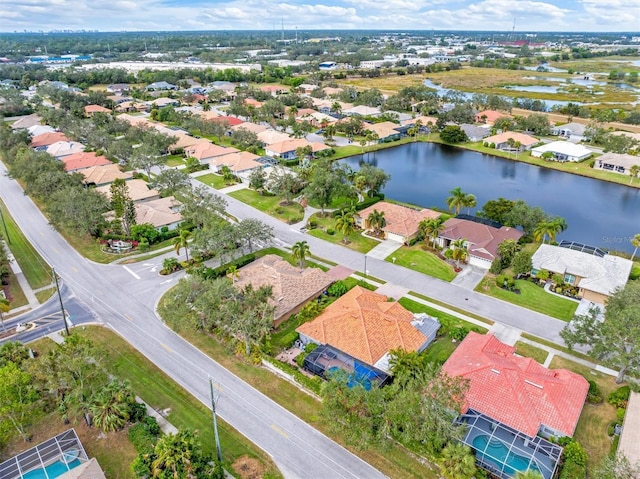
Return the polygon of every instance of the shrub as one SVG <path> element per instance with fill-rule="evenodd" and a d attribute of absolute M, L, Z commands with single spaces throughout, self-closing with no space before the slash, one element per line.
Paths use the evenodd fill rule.
<path fill-rule="evenodd" d="M 292 346 L 295 342 L 295 341 L 299 339 L 299 333 L 295 331 L 291 331 L 282 337 L 280 343 L 286 348 L 288 348 Z"/>
<path fill-rule="evenodd" d="M 599 387 L 595 381 L 589 379 L 589 388 L 587 396 L 587 402 L 594 404 L 601 403 L 603 400 L 602 394 Z"/>
<path fill-rule="evenodd" d="M 499 275 L 502 271 L 502 262 L 500 258 L 495 258 L 492 262 L 491 266 L 488 272 L 495 275 Z"/>
<path fill-rule="evenodd" d="M 327 288 L 327 293 L 331 296 L 336 298 L 341 296 L 348 292 L 348 288 L 346 284 L 345 284 L 343 280 L 339 280 L 334 283 Z"/>
<path fill-rule="evenodd" d="M 459 326 L 461 327 L 452 328 L 448 333 L 451 338 L 456 340 L 457 342 L 461 341 L 467 336 L 469 332 L 468 328 L 464 326 Z"/>
<path fill-rule="evenodd" d="M 128 432 L 128 436 L 130 441 L 133 445 L 138 453 L 143 454 L 150 453 L 153 449 L 155 443 L 161 432 L 156 420 L 152 417 L 146 416 L 143 421 L 131 427 Z"/>
<path fill-rule="evenodd" d="M 335 234 L 335 230 L 332 228 L 328 228 L 326 231 L 326 233 L 330 235 L 334 235 Z"/>
<path fill-rule="evenodd" d="M 505 286 L 505 283 L 507 283 L 507 277 L 504 275 L 498 275 L 496 278 L 496 286 L 500 287 L 501 288 Z"/>
<path fill-rule="evenodd" d="M 572 440 L 565 446 L 564 451 L 565 462 L 572 462 L 578 465 L 586 466 L 587 460 L 587 455 L 581 445 L 576 441 Z"/>
<path fill-rule="evenodd" d="M 243 256 L 223 265 L 221 265 L 215 268 L 203 268 L 196 270 L 196 274 L 200 275 L 206 279 L 215 279 L 224 276 L 228 273 L 229 267 L 234 266 L 238 269 L 254 261 L 256 258 L 255 254 L 251 253 Z"/>
<path fill-rule="evenodd" d="M 309 219 L 307 223 L 307 229 L 313 229 L 317 228 L 317 222 L 314 220 Z"/>
<path fill-rule="evenodd" d="M 627 404 L 630 394 L 630 387 L 627 385 L 621 387 L 610 393 L 607 399 L 607 403 L 611 404 L 617 408 L 626 408 Z"/>
<path fill-rule="evenodd" d="M 315 343 L 308 343 L 305 347 L 305 353 L 308 354 L 312 352 L 316 349 L 317 349 L 319 345 Z"/>
<path fill-rule="evenodd" d="M 564 278 L 562 275 L 555 273 L 557 274 L 553 274 L 552 279 L 553 282 L 558 286 L 562 286 L 564 283 Z"/>
<path fill-rule="evenodd" d="M 149 242 L 145 241 L 140 241 L 138 245 L 138 247 L 139 251 L 144 252 L 149 250 L 150 246 Z"/>
<path fill-rule="evenodd" d="M 616 418 L 618 422 L 618 424 L 623 424 L 626 411 L 626 409 L 625 408 L 617 408 L 616 414 Z"/>

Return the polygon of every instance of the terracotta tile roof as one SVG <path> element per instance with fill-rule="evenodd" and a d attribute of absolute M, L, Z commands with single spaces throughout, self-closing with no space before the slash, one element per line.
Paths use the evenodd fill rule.
<path fill-rule="evenodd" d="M 158 199 L 160 194 L 157 190 L 150 189 L 145 181 L 141 179 L 133 179 L 126 182 L 126 186 L 128 187 L 128 192 L 129 196 L 133 202 L 139 202 L 151 199 Z M 110 201 L 111 197 L 111 185 L 104 185 L 96 188 L 96 191 L 103 193 Z"/>
<path fill-rule="evenodd" d="M 585 378 L 565 369 L 549 370 L 532 359 L 514 356 L 515 348 L 502 343 L 491 334 L 483 335 L 471 331 L 444 364 L 442 370 L 452 376 L 469 379 L 469 390 L 465 398 L 465 410 L 470 408 L 482 413 L 532 437 L 536 436 L 542 424 L 567 436 L 573 435 L 584 404 L 589 386 Z"/>
<path fill-rule="evenodd" d="M 467 240 L 469 254 L 491 261 L 498 256 L 497 249 L 499 244 L 506 239 L 512 239 L 517 241 L 523 236 L 523 232 L 511 227 L 506 227 L 496 228 L 472 221 L 458 218 L 451 218 L 444 223 L 445 229 L 438 235 L 449 240 L 463 239 Z"/>
<path fill-rule="evenodd" d="M 250 284 L 256 289 L 266 285 L 272 286 L 274 299 L 271 303 L 276 307 L 274 318 L 276 322 L 281 318 L 291 313 L 294 309 L 312 299 L 316 298 L 334 282 L 333 278 L 318 268 L 305 268 L 301 271 L 277 255 L 266 255 L 239 270 L 239 277 L 234 284 L 240 289 Z"/>
<path fill-rule="evenodd" d="M 131 172 L 122 172 L 117 164 L 111 164 L 109 165 L 91 167 L 80 171 L 80 173 L 85 177 L 84 184 L 91 184 L 93 183 L 99 186 L 101 185 L 110 183 L 119 178 L 126 180 L 132 178 Z"/>
<path fill-rule="evenodd" d="M 397 234 L 402 236 L 408 238 L 417 233 L 419 223 L 426 219 L 433 219 L 439 217 L 441 213 L 428 209 L 424 209 L 418 210 L 395 204 L 381 201 L 358 212 L 357 215 L 365 222 L 370 214 L 375 210 L 384 213 L 386 224 L 383 230 L 386 232 Z"/>
<path fill-rule="evenodd" d="M 250 122 L 245 122 L 238 125 L 231 126 L 231 131 L 236 131 L 239 129 L 243 129 L 254 133 L 258 135 L 263 132 L 268 131 L 274 131 L 263 125 L 257 124 Z"/>
<path fill-rule="evenodd" d="M 252 98 L 248 98 L 244 100 L 244 104 L 248 106 L 251 106 L 257 108 L 261 107 L 263 104 L 263 102 L 258 101 Z"/>
<path fill-rule="evenodd" d="M 525 147 L 533 145 L 540 141 L 532 136 L 521 133 L 508 131 L 492 136 L 488 137 L 484 139 L 485 142 L 498 144 L 507 143 L 510 138 L 516 141 L 520 141 L 521 145 Z"/>
<path fill-rule="evenodd" d="M 437 118 L 436 117 L 424 116 L 418 116 L 418 117 L 401 121 L 401 125 L 414 125 L 419 119 L 421 122 L 423 127 L 427 127 L 428 123 L 432 123 L 432 126 L 436 124 L 437 120 Z"/>
<path fill-rule="evenodd" d="M 386 296 L 356 286 L 325 309 L 322 314 L 313 320 L 299 327 L 295 330 L 321 344 L 328 344 L 370 365 L 374 365 L 390 350 L 400 348 L 410 351 L 417 351 L 428 339 L 410 323 L 414 320 L 414 315 L 396 302 L 389 302 Z"/>
<path fill-rule="evenodd" d="M 216 118 L 212 118 L 208 119 L 211 121 L 228 123 L 226 124 L 230 127 L 238 125 L 245 123 L 244 121 L 238 118 L 230 116 L 219 116 Z"/>
<path fill-rule="evenodd" d="M 389 121 L 379 123 L 365 125 L 365 129 L 373 132 L 378 135 L 379 139 L 383 139 L 392 136 L 401 134 L 395 129 L 401 126 Z"/>
<path fill-rule="evenodd" d="M 260 168 L 264 165 L 256 160 L 261 156 L 245 151 L 240 151 L 236 150 L 236 152 L 229 154 L 217 157 L 211 160 L 210 164 L 217 167 L 228 166 L 233 173 L 238 173 L 256 168 Z"/>
<path fill-rule="evenodd" d="M 147 117 L 130 115 L 126 113 L 124 113 L 117 116 L 117 119 L 125 121 L 132 125 L 137 126 L 151 126 L 152 123 Z"/>
<path fill-rule="evenodd" d="M 512 118 L 512 116 L 507 113 L 502 112 L 493 110 L 486 110 L 478 112 L 475 116 L 477 122 L 482 122 L 492 124 L 500 118 Z"/>
<path fill-rule="evenodd" d="M 205 120 L 211 120 L 219 118 L 221 115 L 218 113 L 214 111 L 205 111 L 199 110 L 196 114 L 201 117 Z"/>
<path fill-rule="evenodd" d="M 65 157 L 60 160 L 64 163 L 66 171 L 71 172 L 84 169 L 95 166 L 100 166 L 112 164 L 113 163 L 103 156 L 99 156 L 94 152 L 80 152 Z"/>
<path fill-rule="evenodd" d="M 287 141 L 291 140 L 291 137 L 286 133 L 270 129 L 265 128 L 262 132 L 257 132 L 258 139 L 266 145 L 270 145 Z"/>
<path fill-rule="evenodd" d="M 35 148 L 44 146 L 48 146 L 52 144 L 61 141 L 67 142 L 71 140 L 62 132 L 47 132 L 33 137 L 31 141 L 31 147 Z"/>
<path fill-rule="evenodd" d="M 200 140 L 195 144 L 186 148 L 185 147 L 185 152 L 188 156 L 196 158 L 201 161 L 238 152 L 239 150 L 235 148 L 218 146 L 207 140 Z"/>
<path fill-rule="evenodd" d="M 111 113 L 111 109 L 103 107 L 99 105 L 88 105 L 84 107 L 84 110 L 85 114 L 92 113 L 99 113 L 97 112 L 104 113 Z"/>
<path fill-rule="evenodd" d="M 314 153 L 325 150 L 330 148 L 322 143 L 316 142 L 310 142 L 303 138 L 301 139 L 291 139 L 284 141 L 276 143 L 270 144 L 265 148 L 270 152 L 279 155 L 289 152 L 295 151 L 299 147 L 304 147 L 310 145 Z"/>
<path fill-rule="evenodd" d="M 136 215 L 136 224 L 143 224 L 148 223 L 157 228 L 173 224 L 182 220 L 182 215 L 178 212 L 174 211 L 175 207 L 181 205 L 174 197 L 170 196 L 137 204 L 135 205 Z"/>

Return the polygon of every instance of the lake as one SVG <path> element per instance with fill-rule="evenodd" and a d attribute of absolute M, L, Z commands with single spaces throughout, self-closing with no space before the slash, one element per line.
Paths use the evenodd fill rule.
<path fill-rule="evenodd" d="M 531 205 L 540 206 L 550 214 L 564 217 L 570 227 L 556 239 L 566 239 L 604 248 L 623 250 L 631 253 L 633 249 L 629 241 L 635 234 L 640 233 L 640 189 L 633 188 L 508 160 L 439 144 L 417 142 L 367 154 L 365 158 L 367 162 L 385 170 L 392 178 L 383 191 L 388 198 L 425 207 L 437 207 L 446 209 L 446 198 L 450 196 L 449 191 L 458 186 L 464 191 L 476 195 L 478 206 L 471 213 L 481 208 L 486 201 L 502 197 L 513 200 L 521 199 Z M 357 170 L 363 157 L 359 155 L 340 160 Z"/>

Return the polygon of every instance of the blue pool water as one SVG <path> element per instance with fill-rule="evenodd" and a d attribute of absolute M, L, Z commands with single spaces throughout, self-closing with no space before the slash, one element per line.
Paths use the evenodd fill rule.
<path fill-rule="evenodd" d="M 40 468 L 29 472 L 23 475 L 23 479 L 54 479 L 74 468 L 81 464 L 80 460 L 76 459 L 66 464 L 60 460 L 48 466 L 44 469 Z"/>
<path fill-rule="evenodd" d="M 504 472 L 510 474 L 514 474 L 519 471 L 525 471 L 529 469 L 540 472 L 536 465 L 528 458 L 514 453 L 509 453 L 508 447 L 502 442 L 496 439 L 491 439 L 486 435 L 479 435 L 474 438 L 472 442 L 473 446 L 479 454 L 485 454 L 487 459 L 490 459 L 501 467 L 504 463 Z"/>
<path fill-rule="evenodd" d="M 372 385 L 370 380 L 366 377 L 356 374 L 349 374 L 348 381 L 347 385 L 350 389 L 356 386 L 362 386 L 367 391 L 371 390 Z M 333 366 L 328 369 L 329 373 L 333 373 L 341 369 L 337 366 Z"/>

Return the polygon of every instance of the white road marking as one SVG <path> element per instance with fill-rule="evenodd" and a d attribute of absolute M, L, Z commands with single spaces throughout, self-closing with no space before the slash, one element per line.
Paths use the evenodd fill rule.
<path fill-rule="evenodd" d="M 139 275 L 138 275 L 126 266 L 123 266 L 124 269 L 128 272 L 134 277 L 139 280 L 141 279 Z"/>
<path fill-rule="evenodd" d="M 171 282 L 172 280 L 173 279 L 170 279 L 166 280 L 160 283 L 161 284 L 166 284 Z"/>

